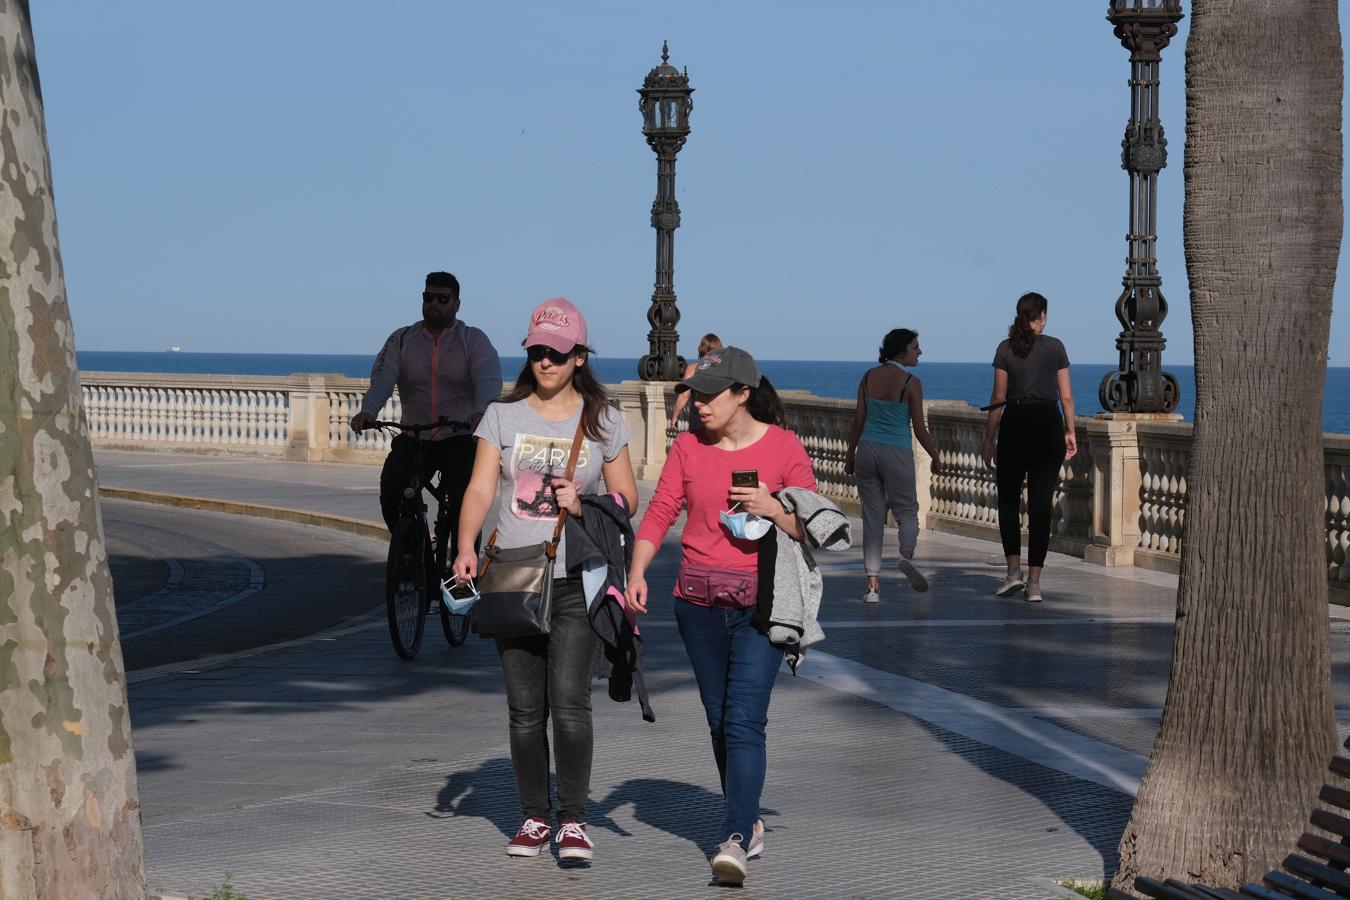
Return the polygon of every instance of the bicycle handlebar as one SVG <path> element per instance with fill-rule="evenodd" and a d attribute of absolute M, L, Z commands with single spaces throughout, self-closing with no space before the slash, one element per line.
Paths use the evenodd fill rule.
<path fill-rule="evenodd" d="M 437 422 L 429 424 L 405 424 L 391 421 L 375 420 L 369 423 L 368 428 L 392 428 L 416 435 L 422 432 L 435 430 L 443 428 L 451 428 L 457 431 L 467 431 L 471 430 L 468 422 L 441 417 Z"/>

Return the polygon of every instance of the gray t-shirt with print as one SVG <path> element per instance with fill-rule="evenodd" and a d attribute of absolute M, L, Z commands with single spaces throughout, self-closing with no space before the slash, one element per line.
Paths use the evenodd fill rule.
<path fill-rule="evenodd" d="M 511 403 L 496 402 L 489 404 L 474 436 L 497 447 L 502 455 L 496 504 L 497 522 L 496 545 L 507 549 L 550 541 L 559 511 L 548 476 L 563 476 L 581 411 L 565 420 L 555 421 L 545 418 L 524 400 Z M 597 493 L 601 484 L 602 462 L 612 462 L 631 440 L 621 414 L 608 404 L 601 419 L 605 440 L 599 443 L 583 438 L 573 479 L 582 493 Z M 566 571 L 566 532 L 559 546 L 557 577 Z"/>

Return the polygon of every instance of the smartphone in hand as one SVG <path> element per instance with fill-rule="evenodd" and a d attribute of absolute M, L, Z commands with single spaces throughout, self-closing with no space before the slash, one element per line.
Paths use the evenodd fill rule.
<path fill-rule="evenodd" d="M 751 469 L 749 470 L 736 470 L 732 472 L 731 486 L 735 487 L 748 487 L 752 488 L 757 487 L 759 482 L 757 470 Z"/>

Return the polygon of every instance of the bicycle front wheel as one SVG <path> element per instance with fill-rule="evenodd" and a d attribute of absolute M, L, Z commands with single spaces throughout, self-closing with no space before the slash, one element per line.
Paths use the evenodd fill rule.
<path fill-rule="evenodd" d="M 402 659 L 412 659 L 417 655 L 422 640 L 428 603 L 427 582 L 428 557 L 425 526 L 411 519 L 399 518 L 391 538 L 386 570 L 386 603 L 390 635 L 396 652 Z"/>

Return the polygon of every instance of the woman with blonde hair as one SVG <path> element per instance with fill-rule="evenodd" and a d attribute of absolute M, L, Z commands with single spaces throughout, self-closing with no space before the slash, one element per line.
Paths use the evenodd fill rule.
<path fill-rule="evenodd" d="M 710 351 L 723 348 L 723 343 L 716 333 L 706 333 L 698 345 L 698 359 L 688 364 L 684 373 L 682 380 L 686 381 L 692 377 L 697 368 L 698 361 L 704 358 Z M 678 392 L 676 398 L 669 424 L 672 430 L 676 430 L 681 416 L 688 405 L 690 396 L 688 392 Z M 695 421 L 690 421 L 690 428 L 696 427 Z"/>

